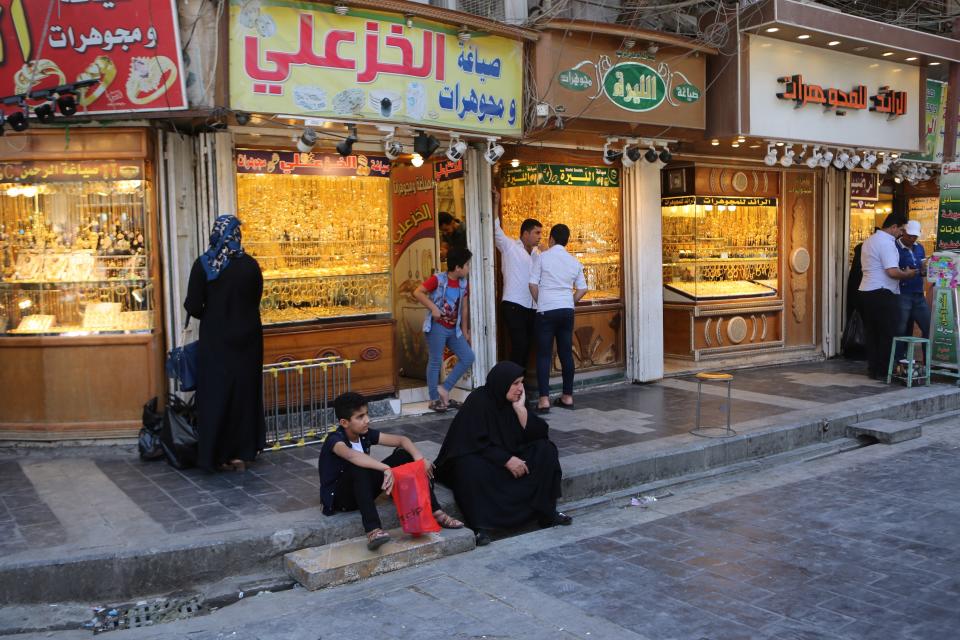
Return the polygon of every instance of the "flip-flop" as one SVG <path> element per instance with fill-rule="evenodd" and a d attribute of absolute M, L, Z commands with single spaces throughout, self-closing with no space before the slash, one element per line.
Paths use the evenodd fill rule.
<path fill-rule="evenodd" d="M 460 402 L 451 398 L 451 399 L 448 400 L 447 407 L 453 409 L 458 409 L 462 407 L 463 403 Z"/>

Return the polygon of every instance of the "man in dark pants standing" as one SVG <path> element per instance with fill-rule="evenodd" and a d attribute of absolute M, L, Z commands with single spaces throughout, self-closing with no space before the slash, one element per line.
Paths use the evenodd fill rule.
<path fill-rule="evenodd" d="M 868 362 L 868 374 L 872 379 L 885 380 L 893 337 L 899 332 L 900 312 L 899 302 L 900 281 L 912 279 L 918 272 L 914 268 L 900 269 L 900 256 L 896 242 L 902 233 L 907 221 L 903 213 L 893 212 L 886 217 L 881 229 L 864 241 L 861 256 L 863 275 L 859 289 L 864 325 Z"/>
<path fill-rule="evenodd" d="M 542 224 L 534 219 L 525 219 L 521 225 L 519 239 L 511 239 L 502 230 L 499 216 L 495 214 L 494 219 L 495 244 L 501 255 L 501 267 L 503 278 L 503 289 L 501 301 L 501 316 L 509 334 L 511 348 L 509 360 L 526 369 L 534 330 L 535 305 L 528 286 L 529 276 L 534 258 L 540 254 L 538 248 L 542 233 Z M 494 193 L 494 203 L 498 204 L 498 194 Z"/>
<path fill-rule="evenodd" d="M 538 413 L 545 413 L 550 411 L 549 382 L 554 340 L 561 365 L 563 385 L 562 394 L 554 403 L 561 408 L 573 409 L 573 387 L 575 367 L 572 350 L 572 339 L 574 324 L 574 307 L 588 291 L 582 264 L 565 249 L 571 235 L 567 225 L 557 224 L 551 228 L 549 236 L 549 248 L 538 256 L 532 267 L 529 280 L 529 288 L 537 306 L 535 329 L 537 336 L 537 373 L 539 397 L 537 409 Z"/>

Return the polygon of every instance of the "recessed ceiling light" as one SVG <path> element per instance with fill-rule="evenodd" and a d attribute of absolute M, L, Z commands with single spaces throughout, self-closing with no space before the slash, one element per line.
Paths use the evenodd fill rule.
<path fill-rule="evenodd" d="M 901 72 L 901 69 L 899 68 L 895 68 L 891 70 L 893 73 L 897 73 Z"/>
<path fill-rule="evenodd" d="M 761 145 L 759 144 L 753 144 L 748 146 L 750 147 L 748 148 L 754 149 L 761 148 Z"/>
<path fill-rule="evenodd" d="M 739 148 L 740 144 L 737 142 L 733 142 L 731 146 L 734 148 Z"/>
<path fill-rule="evenodd" d="M 908 57 L 907 59 L 906 57 L 906 61 L 910 62 L 915 61 L 919 58 L 915 57 Z"/>
<path fill-rule="evenodd" d="M 828 42 L 828 46 L 832 46 L 831 47 L 839 45 L 841 42 L 842 41 L 835 40 L 833 41 Z"/>
<path fill-rule="evenodd" d="M 929 66 L 936 66 L 940 65 L 940 62 L 934 61 L 936 62 L 931 62 Z"/>
<path fill-rule="evenodd" d="M 741 143 L 745 142 L 746 138 L 743 136 L 738 136 L 737 141 L 737 142 Z"/>
<path fill-rule="evenodd" d="M 882 53 L 883 58 L 884 57 L 888 57 L 893 55 L 893 52 L 889 51 Z"/>
<path fill-rule="evenodd" d="M 863 52 L 867 50 L 869 48 L 865 46 L 861 46 L 853 49 L 854 52 Z"/>
<path fill-rule="evenodd" d="M 878 63 L 874 63 L 869 65 L 869 68 L 876 68 L 880 65 Z"/>
<path fill-rule="evenodd" d="M 779 28 L 775 27 L 769 27 L 771 28 L 767 28 L 766 31 L 768 33 L 774 33 L 779 31 Z"/>
<path fill-rule="evenodd" d="M 720 143 L 721 142 L 717 139 L 713 139 L 711 142 L 712 146 L 718 146 Z"/>
<path fill-rule="evenodd" d="M 780 147 L 784 146 L 784 143 L 782 142 L 777 142 L 776 145 L 778 147 Z"/>
<path fill-rule="evenodd" d="M 811 36 L 808 34 L 802 34 L 796 37 L 800 40 L 805 40 L 810 38 Z"/>

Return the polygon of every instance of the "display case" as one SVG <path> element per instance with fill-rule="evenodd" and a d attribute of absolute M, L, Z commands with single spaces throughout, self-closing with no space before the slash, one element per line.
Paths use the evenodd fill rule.
<path fill-rule="evenodd" d="M 773 198 L 741 198 L 702 196 L 687 196 L 662 199 L 663 258 L 664 301 L 685 301 L 763 298 L 777 296 L 779 288 L 779 235 L 777 200 Z"/>
<path fill-rule="evenodd" d="M 44 182 L 0 182 L 0 333 L 11 336 L 36 335 L 70 336 L 148 332 L 154 329 L 156 286 L 151 270 L 153 245 L 147 194 L 150 184 L 142 180 L 142 164 L 125 166 L 122 174 L 110 163 L 90 163 L 86 169 L 100 178 L 111 176 L 121 179 L 82 180 L 80 166 L 72 176 L 56 168 L 68 163 L 34 163 L 32 175 L 53 177 Z"/>
<path fill-rule="evenodd" d="M 611 187 L 609 183 L 597 178 L 596 172 L 605 169 L 589 167 L 554 167 L 550 165 L 534 165 L 535 178 L 530 178 L 531 167 L 520 167 L 518 172 L 505 172 L 501 200 L 502 228 L 509 237 L 519 237 L 519 229 L 524 219 L 537 218 L 544 227 L 543 245 L 547 245 L 547 234 L 553 225 L 563 223 L 570 228 L 572 234 L 566 249 L 582 263 L 589 291 L 582 301 L 590 303 L 607 303 L 620 302 L 622 295 L 621 249 L 622 228 L 619 184 Z M 593 184 L 578 187 L 576 182 L 567 185 L 562 178 L 554 179 L 557 175 L 573 175 L 576 170 L 588 172 Z"/>
<path fill-rule="evenodd" d="M 877 201 L 851 200 L 850 205 L 850 234 L 847 259 L 848 265 L 852 260 L 855 247 L 872 235 L 877 228 L 881 227 L 885 218 L 893 209 L 893 203 L 891 194 L 882 194 Z"/>
<path fill-rule="evenodd" d="M 389 181 L 380 177 L 349 176 L 245 174 L 237 175 L 238 216 L 241 220 L 245 250 L 257 260 L 263 272 L 265 282 L 260 314 L 265 325 L 368 317 L 388 317 L 390 313 L 388 214 Z"/>

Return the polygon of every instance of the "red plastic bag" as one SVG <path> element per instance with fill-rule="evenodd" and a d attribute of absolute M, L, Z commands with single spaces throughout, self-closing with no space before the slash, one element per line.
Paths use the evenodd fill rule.
<path fill-rule="evenodd" d="M 403 531 L 408 534 L 419 535 L 442 530 L 432 514 L 429 486 L 429 482 L 424 461 L 420 460 L 401 465 L 393 468 L 394 484 L 392 495 L 398 514 Z"/>

